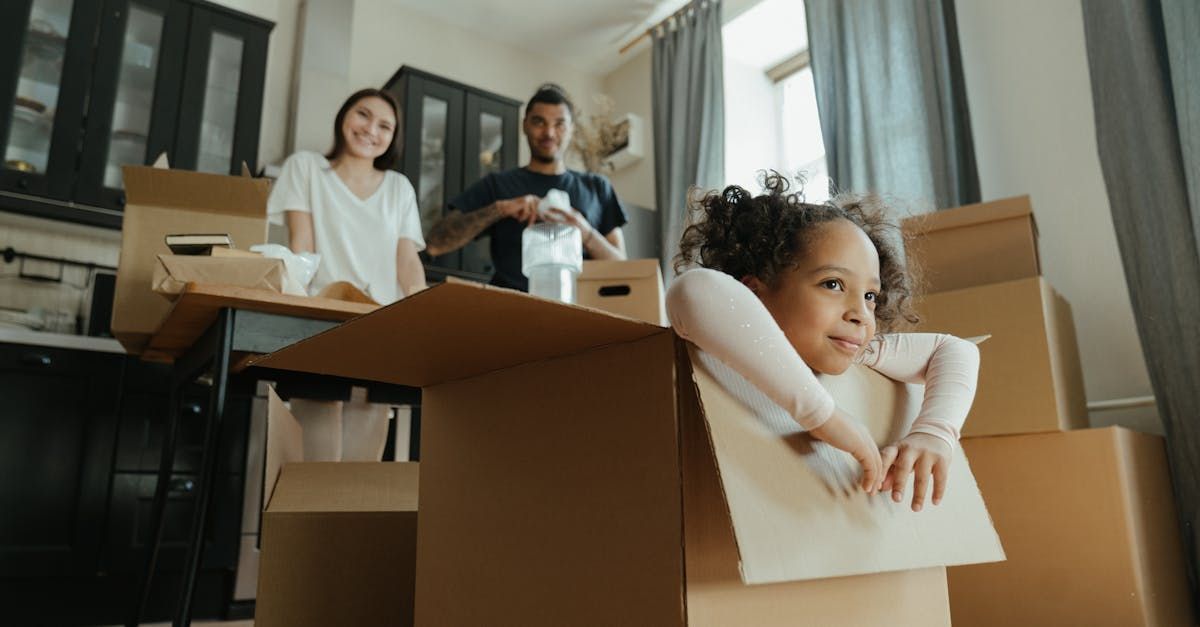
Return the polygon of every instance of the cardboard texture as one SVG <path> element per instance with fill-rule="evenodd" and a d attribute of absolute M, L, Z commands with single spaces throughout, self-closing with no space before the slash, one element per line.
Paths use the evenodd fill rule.
<path fill-rule="evenodd" d="M 933 293 L 1041 275 L 1037 243 L 1038 235 L 1029 196 L 1018 196 L 915 216 L 903 221 L 902 228 L 911 239 L 907 248 L 909 262 L 921 270 L 924 292 Z"/>
<path fill-rule="evenodd" d="M 265 495 L 255 625 L 291 627 L 341 625 L 413 625 L 418 493 L 418 463 L 369 462 L 293 463 L 303 457 L 303 437 L 298 423 L 272 390 L 269 402 Z"/>
<path fill-rule="evenodd" d="M 152 290 L 171 299 L 182 292 L 188 283 L 227 285 L 264 290 L 283 294 L 286 277 L 286 272 L 282 260 L 262 257 L 253 258 L 213 256 L 175 255 L 157 255 L 158 262 L 152 278 Z"/>
<path fill-rule="evenodd" d="M 1178 521 L 1162 438 L 1114 427 L 1057 433 L 971 439 L 962 441 L 1009 558 L 1003 563 L 949 568 L 951 605 L 954 624 L 976 627 L 1023 625 L 1151 626 L 1196 625 L 1189 600 Z"/>
<path fill-rule="evenodd" d="M 918 300 L 916 307 L 922 319 L 919 328 L 923 331 L 950 333 L 962 338 L 989 333 L 994 338 L 980 345 L 981 367 L 976 397 L 962 433 L 964 437 L 1042 432 L 1084 428 L 1089 425 L 1077 342 L 1069 303 L 1041 277 L 1025 279 L 928 295 Z"/>
<path fill-rule="evenodd" d="M 258 360 L 257 365 L 422 386 L 421 534 L 418 539 L 416 623 L 423 625 L 716 625 L 736 611 L 745 625 L 796 624 L 797 615 L 814 624 L 868 624 L 885 609 L 896 624 L 948 624 L 941 564 L 1003 558 L 965 464 L 956 465 L 968 484 L 956 484 L 941 507 L 960 516 L 917 515 L 862 496 L 829 494 L 845 480 L 836 464 L 795 463 L 796 451 L 757 429 L 731 436 L 714 426 L 712 386 L 693 373 L 686 346 L 669 329 L 486 286 L 445 283 Z M 942 536 L 943 547 L 930 556 L 902 550 L 876 558 L 846 547 L 841 530 L 829 535 L 820 525 L 847 515 L 827 509 L 849 509 L 862 537 L 895 529 L 903 539 Z M 743 510 L 749 503 L 765 523 L 752 531 L 774 535 L 747 540 Z M 760 456 L 782 474 L 735 476 Z M 926 592 L 897 602 L 863 601 L 864 593 L 894 600 L 919 588 Z M 729 402 L 715 411 L 740 411 L 728 421 L 758 419 Z M 897 572 L 833 578 L 838 575 L 878 570 Z M 750 586 L 752 581 L 787 581 L 767 586 Z M 704 535 L 703 529 L 724 530 L 725 536 Z M 707 581 L 692 565 L 704 565 Z"/>
<path fill-rule="evenodd" d="M 171 233 L 208 232 L 228 233 L 239 246 L 248 247 L 265 241 L 267 236 L 266 203 L 269 192 L 269 182 L 265 180 L 147 167 L 126 166 L 123 170 L 127 201 L 123 214 L 122 241 L 116 283 L 111 327 L 114 335 L 128 352 L 139 355 L 170 309 L 171 304 L 152 291 L 151 283 L 158 255 L 170 253 L 163 238 Z"/>
<path fill-rule="evenodd" d="M 639 259 L 626 261 L 584 260 L 582 272 L 577 279 L 577 304 L 663 326 L 668 326 L 665 307 L 665 294 L 658 259 Z"/>

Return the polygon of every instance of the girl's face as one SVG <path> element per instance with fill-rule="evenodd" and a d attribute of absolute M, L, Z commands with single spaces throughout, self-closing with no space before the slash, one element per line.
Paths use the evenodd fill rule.
<path fill-rule="evenodd" d="M 794 269 L 781 276 L 774 287 L 768 287 L 756 278 L 748 277 L 743 280 L 760 298 L 805 363 L 817 373 L 838 374 L 846 371 L 876 332 L 875 307 L 881 287 L 878 252 L 862 228 L 847 220 L 841 219 L 821 225 L 809 244 L 807 254 Z"/>
<path fill-rule="evenodd" d="M 384 99 L 374 96 L 369 96 L 359 100 L 352 105 L 343 119 L 341 130 L 344 140 L 344 152 L 353 157 L 372 160 L 386 152 L 391 144 L 395 132 L 396 118 L 391 106 Z"/>

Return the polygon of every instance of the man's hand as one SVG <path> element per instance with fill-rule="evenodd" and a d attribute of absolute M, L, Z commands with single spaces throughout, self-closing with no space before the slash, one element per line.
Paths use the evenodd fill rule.
<path fill-rule="evenodd" d="M 812 436 L 850 454 L 861 465 L 863 473 L 860 482 L 860 487 L 869 493 L 874 493 L 883 477 L 883 467 L 880 451 L 864 425 L 846 415 L 839 409 L 821 426 L 809 431 Z"/>
<path fill-rule="evenodd" d="M 914 512 L 919 512 L 923 507 L 931 476 L 933 481 L 932 504 L 939 505 L 945 491 L 953 451 L 945 441 L 937 437 L 923 433 L 912 433 L 897 442 L 882 449 L 882 460 L 885 475 L 880 487 L 881 491 L 891 490 L 893 501 L 901 502 L 910 473 L 913 477 L 914 489 L 911 507 Z"/>
<path fill-rule="evenodd" d="M 568 210 L 564 210 L 557 208 L 550 208 L 544 216 L 547 221 L 574 226 L 580 230 L 582 239 L 586 243 L 596 234 L 594 229 L 582 213 L 574 209 Z"/>
<path fill-rule="evenodd" d="M 494 203 L 502 216 L 512 218 L 524 223 L 526 226 L 531 225 L 538 220 L 538 213 L 537 209 L 540 201 L 540 197 L 533 195 L 526 195 L 510 199 L 497 201 Z"/>

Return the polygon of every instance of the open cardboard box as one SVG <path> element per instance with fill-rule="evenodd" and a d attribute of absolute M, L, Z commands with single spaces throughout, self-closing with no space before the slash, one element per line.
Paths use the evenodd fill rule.
<path fill-rule="evenodd" d="M 658 259 L 637 259 L 621 261 L 599 260 L 584 260 L 581 274 L 576 278 L 577 292 L 576 302 L 581 305 L 664 326 L 668 324 L 665 308 L 665 297 Z"/>
<path fill-rule="evenodd" d="M 1075 625 L 1125 627 L 1196 625 L 1188 593 L 1186 567 L 1163 438 L 1114 427 L 1065 432 L 967 439 L 963 442 L 1009 557 L 1006 562 L 949 568 L 952 615 L 955 624 L 979 627 L 1022 625 Z"/>
<path fill-rule="evenodd" d="M 417 525 L 418 464 L 401 462 L 303 462 L 306 452 L 301 426 L 272 390 L 269 394 L 267 450 L 264 476 L 264 510 L 255 621 L 257 627 L 326 627 L 332 625 L 412 625 Z"/>
<path fill-rule="evenodd" d="M 1041 275 L 1037 244 L 1038 234 L 1029 196 L 1025 195 L 932 212 L 906 219 L 901 227 L 912 238 L 907 251 L 910 262 L 922 271 L 924 292 L 933 293 Z"/>
<path fill-rule="evenodd" d="M 1042 432 L 1087 428 L 1088 419 L 1080 360 L 1070 304 L 1041 276 L 926 295 L 915 303 L 922 320 L 919 326 L 922 331 L 949 333 L 963 338 L 988 333 L 995 338 L 979 346 L 981 357 L 979 382 L 973 406 L 962 431 L 964 437 Z"/>
<path fill-rule="evenodd" d="M 170 309 L 171 303 L 152 290 L 152 281 L 159 255 L 171 254 L 164 241 L 165 235 L 177 233 L 228 233 L 236 245 L 243 248 L 265 242 L 267 235 L 266 206 L 270 183 L 264 179 L 218 175 L 155 167 L 125 166 L 123 170 L 127 201 L 123 214 L 122 241 L 115 289 L 111 330 L 128 353 L 140 354 Z"/>
<path fill-rule="evenodd" d="M 946 501 L 917 515 L 881 495 L 869 496 L 850 487 L 856 470 L 847 456 L 801 434 L 793 422 L 762 410 L 746 385 L 730 384 L 720 365 L 691 358 L 688 345 L 667 328 L 497 288 L 451 282 L 437 286 L 255 361 L 255 365 L 423 387 L 420 533 L 417 542 L 416 624 L 425 625 L 693 625 L 896 624 L 949 625 L 944 566 L 1004 558 L 967 463 L 957 450 Z M 865 419 L 880 442 L 904 430 L 894 420 L 911 421 L 917 402 L 912 389 L 860 370 L 826 383 L 850 388 L 836 397 Z"/>

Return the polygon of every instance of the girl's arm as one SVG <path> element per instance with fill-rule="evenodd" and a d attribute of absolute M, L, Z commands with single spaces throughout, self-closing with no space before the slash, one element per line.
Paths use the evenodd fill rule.
<path fill-rule="evenodd" d="M 668 316 L 676 333 L 718 359 L 743 376 L 775 403 L 786 410 L 803 428 L 810 431 L 821 426 L 835 413 L 834 401 L 792 346 L 771 314 L 749 288 L 725 273 L 705 268 L 688 270 L 674 280 L 666 296 Z"/>
<path fill-rule="evenodd" d="M 312 214 L 305 211 L 287 210 L 284 212 L 289 234 L 289 247 L 294 253 L 307 252 L 315 252 L 314 228 Z"/>
<path fill-rule="evenodd" d="M 870 345 L 871 350 L 864 356 L 863 363 L 890 378 L 908 383 L 926 384 L 922 407 L 909 433 L 923 433 L 937 437 L 953 446 L 958 439 L 975 394 L 980 362 L 979 351 L 973 343 L 950 335 L 927 333 L 880 334 Z"/>
<path fill-rule="evenodd" d="M 426 288 L 425 274 L 423 266 L 418 255 L 417 244 L 410 239 L 402 237 L 398 241 L 396 251 L 397 277 L 402 299 Z"/>

